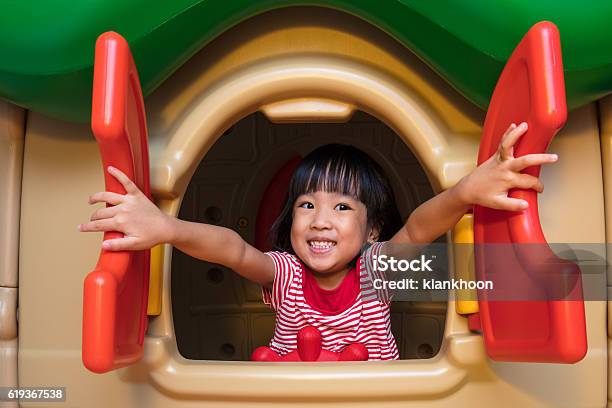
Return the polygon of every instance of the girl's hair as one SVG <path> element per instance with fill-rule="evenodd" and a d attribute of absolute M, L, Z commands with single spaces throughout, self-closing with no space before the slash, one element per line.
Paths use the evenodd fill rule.
<path fill-rule="evenodd" d="M 352 196 L 362 202 L 367 208 L 368 227 L 373 227 L 379 230 L 379 240 L 384 241 L 390 239 L 402 226 L 402 221 L 396 205 L 392 188 L 382 169 L 372 158 L 362 151 L 352 146 L 337 144 L 328 144 L 315 149 L 302 160 L 295 171 L 290 182 L 284 207 L 271 229 L 270 234 L 271 242 L 275 250 L 293 253 L 290 236 L 292 223 L 293 207 L 297 198 L 301 195 L 313 193 L 319 191 L 334 192 Z"/>

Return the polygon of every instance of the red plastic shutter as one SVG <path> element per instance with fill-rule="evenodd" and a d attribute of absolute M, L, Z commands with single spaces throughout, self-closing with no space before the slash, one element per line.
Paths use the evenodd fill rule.
<path fill-rule="evenodd" d="M 142 357 L 144 336 L 147 324 L 147 304 L 150 254 L 150 250 L 113 252 L 102 250 L 96 267 L 85 279 L 84 286 L 82 358 L 85 366 L 93 372 L 101 373 L 133 363 Z M 96 43 L 93 88 L 92 113 L 92 130 L 99 145 L 107 191 L 125 194 L 123 187 L 106 169 L 111 166 L 121 169 L 150 199 L 148 146 L 145 110 L 137 71 L 126 40 L 117 33 L 107 32 L 100 36 Z M 117 232 L 105 232 L 104 241 L 124 236 Z"/>
<path fill-rule="evenodd" d="M 495 285 L 512 285 L 525 293 L 531 293 L 530 298 L 503 300 L 489 300 L 490 292 L 483 290 L 479 291 L 480 318 L 487 352 L 493 360 L 508 361 L 571 363 L 581 360 L 587 351 L 585 320 L 580 271 L 575 264 L 556 258 L 547 245 L 539 220 L 536 191 L 515 189 L 508 196 L 526 200 L 529 205 L 528 210 L 517 212 L 499 211 L 478 206 L 474 208 L 474 229 L 476 249 L 476 272 L 479 280 L 493 279 Z M 559 33 L 555 25 L 549 22 L 540 22 L 531 28 L 514 51 L 503 70 L 493 94 L 485 122 L 478 160 L 479 165 L 496 152 L 502 136 L 511 123 L 527 122 L 529 127 L 514 149 L 515 158 L 532 153 L 544 153 L 556 133 L 565 123 L 567 115 Z M 514 243 L 519 245 L 505 247 L 503 272 L 489 270 L 484 266 L 495 261 L 484 243 Z M 566 301 L 551 295 L 552 288 L 572 288 Z M 535 166 L 522 171 L 539 177 L 540 166 Z M 543 259 L 555 259 L 545 268 L 541 268 Z"/>

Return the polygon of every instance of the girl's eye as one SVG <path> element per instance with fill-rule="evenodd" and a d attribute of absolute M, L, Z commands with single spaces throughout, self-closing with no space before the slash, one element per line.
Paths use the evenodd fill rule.
<path fill-rule="evenodd" d="M 314 205 L 312 203 L 308 202 L 304 202 L 297 206 L 300 208 L 313 209 L 314 207 Z"/>
<path fill-rule="evenodd" d="M 338 210 L 342 211 L 349 210 L 352 208 L 346 204 L 341 204 L 343 203 L 336 205 L 335 209 Z"/>

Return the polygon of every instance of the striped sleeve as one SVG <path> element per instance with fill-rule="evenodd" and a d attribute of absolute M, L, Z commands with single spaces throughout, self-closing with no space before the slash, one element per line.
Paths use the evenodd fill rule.
<path fill-rule="evenodd" d="M 389 281 L 389 276 L 375 268 L 375 262 L 377 257 L 381 255 L 383 246 L 386 242 L 375 242 L 364 250 L 362 253 L 361 259 L 362 277 L 361 284 L 362 296 L 364 300 L 373 300 L 375 299 L 385 304 L 389 304 L 391 302 L 393 295 L 393 290 L 389 289 L 383 285 L 381 288 L 382 282 Z"/>
<path fill-rule="evenodd" d="M 275 268 L 275 274 L 272 286 L 272 288 L 269 288 L 262 286 L 262 296 L 264 303 L 270 306 L 273 310 L 277 311 L 289 292 L 289 290 L 294 274 L 294 261 L 288 253 L 273 251 L 264 253 L 271 257 L 274 262 Z"/>

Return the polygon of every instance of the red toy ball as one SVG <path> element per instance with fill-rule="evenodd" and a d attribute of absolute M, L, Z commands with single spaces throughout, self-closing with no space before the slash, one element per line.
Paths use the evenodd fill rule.
<path fill-rule="evenodd" d="M 297 333 L 297 349 L 290 352 L 282 356 L 270 348 L 266 346 L 259 347 L 252 352 L 251 361 L 367 361 L 369 356 L 367 349 L 362 343 L 355 343 L 348 346 L 340 352 L 334 352 L 322 349 L 322 343 L 320 331 L 312 326 L 305 326 Z"/>

